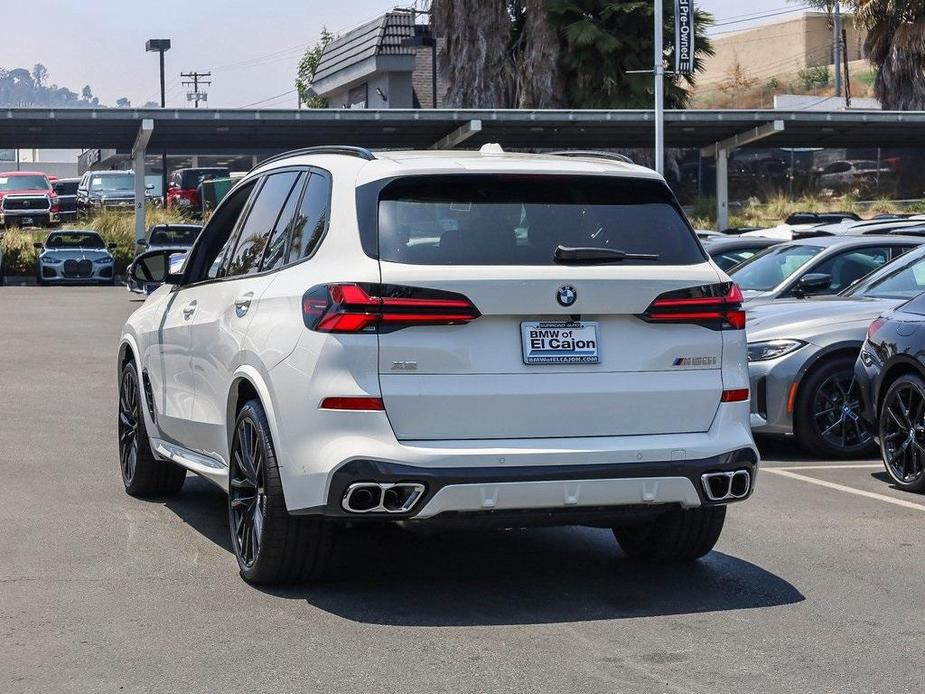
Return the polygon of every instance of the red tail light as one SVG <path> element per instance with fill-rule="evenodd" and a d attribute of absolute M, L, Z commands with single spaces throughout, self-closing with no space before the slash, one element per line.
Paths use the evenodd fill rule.
<path fill-rule="evenodd" d="M 749 399 L 749 388 L 744 388 L 740 389 L 722 390 L 721 402 L 725 403 L 732 402 L 741 402 Z"/>
<path fill-rule="evenodd" d="M 666 323 L 691 323 L 700 324 L 712 329 L 729 329 L 740 330 L 745 328 L 746 314 L 741 306 L 744 298 L 740 289 L 734 282 L 716 284 L 687 288 L 666 293 L 656 298 L 640 318 L 649 322 Z"/>
<path fill-rule="evenodd" d="M 327 397 L 321 402 L 320 409 L 342 410 L 357 411 L 380 411 L 385 409 L 381 398 L 373 397 L 357 397 Z"/>
<path fill-rule="evenodd" d="M 451 325 L 468 323 L 481 315 L 469 299 L 462 295 L 445 291 L 393 285 L 347 284 L 317 285 L 303 295 L 302 303 L 303 319 L 307 328 L 320 332 L 339 333 L 386 332 L 416 325 Z"/>

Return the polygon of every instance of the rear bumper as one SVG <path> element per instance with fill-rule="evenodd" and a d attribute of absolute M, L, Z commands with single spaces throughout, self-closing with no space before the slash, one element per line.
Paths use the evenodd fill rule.
<path fill-rule="evenodd" d="M 727 502 L 711 502 L 706 498 L 700 476 L 708 472 L 728 472 L 744 469 L 750 473 L 753 487 L 758 467 L 758 456 L 753 448 L 744 448 L 723 454 L 695 460 L 669 460 L 656 462 L 579 465 L 504 466 L 451 468 L 420 467 L 372 460 L 353 460 L 339 467 L 332 475 L 326 502 L 324 506 L 290 511 L 299 514 L 319 514 L 336 518 L 391 520 L 409 519 L 422 520 L 448 515 L 475 514 L 497 515 L 509 512 L 540 511 L 550 514 L 565 513 L 565 520 L 576 512 L 584 511 L 606 516 L 609 508 L 678 505 L 688 508 Z M 416 482 L 425 485 L 424 495 L 409 512 L 402 513 L 369 513 L 360 517 L 343 509 L 343 501 L 348 487 L 359 482 Z"/>

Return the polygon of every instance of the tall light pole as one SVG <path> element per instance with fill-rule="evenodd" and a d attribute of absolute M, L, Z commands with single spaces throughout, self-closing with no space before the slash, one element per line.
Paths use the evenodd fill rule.
<path fill-rule="evenodd" d="M 660 174 L 664 175 L 664 50 L 663 45 L 664 23 L 663 0 L 655 0 L 654 15 L 654 81 L 655 103 L 655 169 Z"/>
<path fill-rule="evenodd" d="M 166 107 L 165 72 L 165 64 L 164 53 L 171 48 L 171 39 L 150 39 L 146 41 L 146 52 L 155 52 L 159 53 L 160 78 L 160 100 L 162 109 Z M 162 154 L 162 196 L 166 206 L 167 184 L 167 155 L 165 150 Z"/>

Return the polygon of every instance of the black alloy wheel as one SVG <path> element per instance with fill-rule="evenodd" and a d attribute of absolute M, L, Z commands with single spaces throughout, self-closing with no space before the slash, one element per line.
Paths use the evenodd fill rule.
<path fill-rule="evenodd" d="M 251 568 L 259 556 L 266 516 L 266 487 L 265 478 L 266 456 L 262 439 L 258 433 L 256 424 L 249 416 L 239 419 L 235 432 L 230 473 L 229 496 L 229 510 L 234 548 L 244 568 Z"/>
<path fill-rule="evenodd" d="M 139 390 L 135 368 L 123 370 L 120 388 L 118 427 L 120 463 L 124 483 L 128 487 L 132 482 L 134 478 L 139 455 L 138 423 L 141 416 L 139 401 Z"/>
<path fill-rule="evenodd" d="M 881 451 L 886 471 L 898 486 L 909 491 L 925 491 L 925 382 L 915 376 L 908 375 L 900 378 L 890 387 L 883 401 L 879 424 Z"/>
<path fill-rule="evenodd" d="M 860 390 L 854 379 L 854 362 L 852 358 L 841 357 L 832 360 L 813 370 L 801 385 L 795 415 L 795 431 L 800 444 L 815 456 L 845 458 L 862 457 L 876 450 L 872 434 L 861 417 Z"/>

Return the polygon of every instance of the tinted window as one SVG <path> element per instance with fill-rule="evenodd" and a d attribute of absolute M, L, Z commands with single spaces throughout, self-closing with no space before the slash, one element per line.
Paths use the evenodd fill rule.
<path fill-rule="evenodd" d="M 823 250 L 820 246 L 791 245 L 772 247 L 754 256 L 737 267 L 729 274 L 743 290 L 767 291 L 776 287 Z"/>
<path fill-rule="evenodd" d="M 76 195 L 78 186 L 78 181 L 60 181 L 54 183 L 53 186 L 56 193 L 63 196 L 68 195 Z"/>
<path fill-rule="evenodd" d="M 669 264 L 693 264 L 703 262 L 704 256 L 694 234 L 675 204 L 669 190 L 662 183 L 601 176 L 497 175 L 479 175 L 410 177 L 396 180 L 383 189 L 378 204 L 379 257 L 384 261 L 432 265 L 552 265 L 557 246 L 599 248 L 658 256 L 658 262 Z"/>
<path fill-rule="evenodd" d="M 261 265 L 261 271 L 273 270 L 283 266 L 286 260 L 292 222 L 299 202 L 305 175 L 300 174 L 294 183 L 281 213 L 278 218 L 269 239 L 265 256 Z"/>
<path fill-rule="evenodd" d="M 185 189 L 195 189 L 205 180 L 209 180 L 216 178 L 227 177 L 229 173 L 228 169 L 190 169 L 182 172 L 178 172 L 178 185 Z"/>
<path fill-rule="evenodd" d="M 67 232 L 63 233 L 59 232 L 50 235 L 45 244 L 46 248 L 52 249 L 73 248 L 81 248 L 104 249 L 105 245 L 101 237 L 96 233 Z"/>
<path fill-rule="evenodd" d="M 300 172 L 284 172 L 267 176 L 239 232 L 237 246 L 227 265 L 227 276 L 239 276 L 257 272 L 269 237 L 274 228 L 281 211 Z"/>
<path fill-rule="evenodd" d="M 200 231 L 200 227 L 187 227 L 166 226 L 153 229 L 150 236 L 149 245 L 160 245 L 169 246 L 173 245 L 186 246 L 191 246 L 195 241 Z"/>
<path fill-rule="evenodd" d="M 860 296 L 878 298 L 911 298 L 925 292 L 925 256 L 919 253 L 916 259 L 902 267 L 889 271 L 889 268 L 885 268 L 875 276 L 866 280 L 862 285 L 848 293 L 853 296 Z"/>
<path fill-rule="evenodd" d="M 815 273 L 820 273 L 832 275 L 832 280 L 827 291 L 821 293 L 829 293 L 838 292 L 848 287 L 854 282 L 877 269 L 890 260 L 890 247 L 869 247 L 857 249 L 836 255 L 822 262 L 811 271 Z"/>
<path fill-rule="evenodd" d="M 723 252 L 712 256 L 713 259 L 720 268 L 726 271 L 741 263 L 756 254 L 756 249 L 743 249 Z"/>
<path fill-rule="evenodd" d="M 255 181 L 248 181 L 232 193 L 219 207 L 203 229 L 187 266 L 185 281 L 189 283 L 217 277 L 224 257 L 230 250 L 235 238 L 232 233 L 242 212 L 246 208 L 246 204 L 253 191 L 255 185 Z"/>
<path fill-rule="evenodd" d="M 326 176 L 312 172 L 293 226 L 292 245 L 289 255 L 290 262 L 309 256 L 314 251 L 324 232 L 328 219 L 328 211 L 330 195 L 330 183 Z"/>

